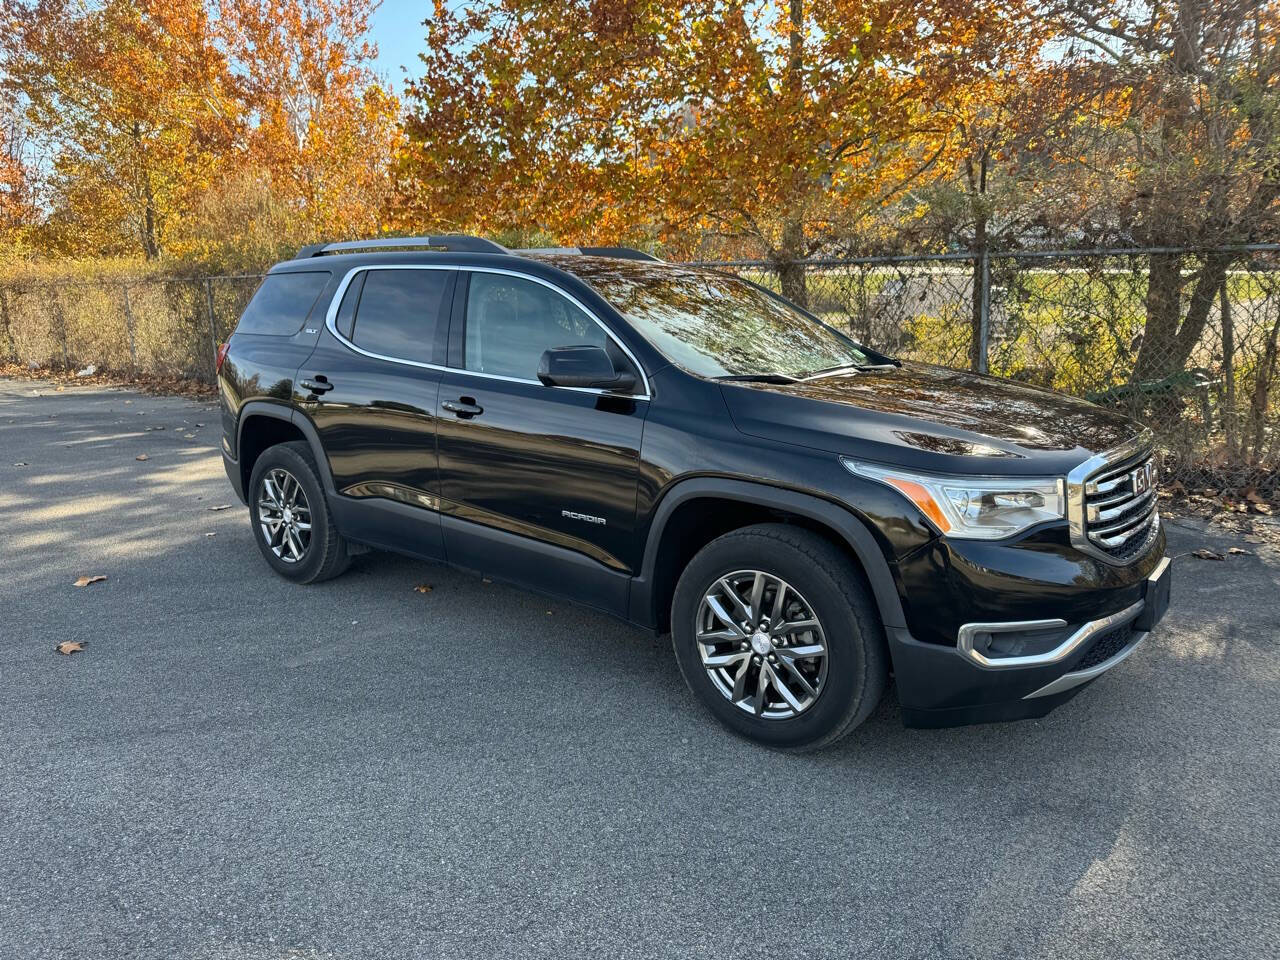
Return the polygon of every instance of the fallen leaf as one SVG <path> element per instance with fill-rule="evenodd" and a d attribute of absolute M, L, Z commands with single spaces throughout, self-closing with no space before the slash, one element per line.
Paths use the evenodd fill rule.
<path fill-rule="evenodd" d="M 190 433 L 183 434 L 185 439 L 190 439 L 194 438 L 194 434 Z"/>
<path fill-rule="evenodd" d="M 433 590 L 433 586 L 425 583 L 424 584 L 420 584 L 414 587 L 414 591 L 424 594 L 429 593 Z"/>
<path fill-rule="evenodd" d="M 149 455 L 144 453 L 139 455 L 135 457 L 135 460 L 140 461 L 145 461 L 149 460 Z"/>
<path fill-rule="evenodd" d="M 209 512 L 218 512 L 223 511 L 230 508 L 230 504 L 223 504 L 219 505 L 208 507 Z"/>
<path fill-rule="evenodd" d="M 1272 514 L 1272 508 L 1266 504 L 1253 504 L 1253 508 L 1257 513 L 1269 516 Z"/>
<path fill-rule="evenodd" d="M 70 641 L 64 641 L 55 647 L 56 652 L 62 655 L 70 655 L 77 652 L 83 652 L 87 641 L 78 642 Z"/>
<path fill-rule="evenodd" d="M 74 582 L 73 586 L 78 587 L 84 587 L 99 582 L 107 581 L 107 577 L 103 575 L 89 575 L 80 577 Z"/>
<path fill-rule="evenodd" d="M 1229 548 L 1227 552 L 1232 555 L 1252 555 L 1251 552 L 1242 548 L 1233 546 L 1234 547 Z"/>
<path fill-rule="evenodd" d="M 29 465 L 29 463 L 20 461 L 13 464 L 16 467 L 24 467 Z"/>
<path fill-rule="evenodd" d="M 485 577 L 483 578 L 482 579 L 482 583 L 487 585 L 492 583 L 492 579 Z"/>
<path fill-rule="evenodd" d="M 210 538 L 216 536 L 216 532 L 207 532 L 203 535 Z"/>
<path fill-rule="evenodd" d="M 197 422 L 195 425 L 198 428 L 203 428 L 205 424 Z"/>
<path fill-rule="evenodd" d="M 1205 548 L 1201 548 L 1196 550 L 1192 551 L 1191 555 L 1199 559 L 1221 561 L 1225 560 L 1224 555 L 1210 549 Z"/>

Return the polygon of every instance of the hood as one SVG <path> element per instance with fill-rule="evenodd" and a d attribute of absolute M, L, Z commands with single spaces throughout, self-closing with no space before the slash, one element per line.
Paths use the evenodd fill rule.
<path fill-rule="evenodd" d="M 827 376 L 792 384 L 723 383 L 721 388 L 737 429 L 749 435 L 938 472 L 1059 475 L 1092 456 L 1135 437 L 1143 429 L 1132 420 L 1084 401 L 1006 380 L 925 364 L 905 363 L 898 367 Z"/>

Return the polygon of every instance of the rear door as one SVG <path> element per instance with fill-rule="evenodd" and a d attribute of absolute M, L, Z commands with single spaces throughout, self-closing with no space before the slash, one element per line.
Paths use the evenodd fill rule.
<path fill-rule="evenodd" d="M 580 303 L 547 282 L 500 271 L 467 270 L 459 275 L 459 303 L 450 337 L 450 367 L 441 380 L 437 427 L 445 542 L 449 561 L 612 609 L 625 606 L 625 585 L 638 561 L 634 536 L 639 449 L 648 402 L 644 376 L 636 363 Z M 538 363 L 545 348 L 582 344 L 596 344 L 609 350 L 616 364 L 634 368 L 638 385 L 634 395 L 620 396 L 601 391 L 544 386 L 537 378 Z"/>
<path fill-rule="evenodd" d="M 329 308 L 316 350 L 298 372 L 299 395 L 306 396 L 300 405 L 316 427 L 340 498 L 335 511 L 346 534 L 357 539 L 434 558 L 442 555 L 437 506 L 436 410 L 441 373 L 437 365 L 444 348 L 456 273 L 452 267 L 386 266 L 360 268 L 349 275 L 338 289 L 337 306 Z"/>

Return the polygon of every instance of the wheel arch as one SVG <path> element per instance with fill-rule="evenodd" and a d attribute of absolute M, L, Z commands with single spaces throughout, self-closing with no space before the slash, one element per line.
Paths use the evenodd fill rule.
<path fill-rule="evenodd" d="M 290 407 L 263 401 L 253 401 L 243 406 L 238 420 L 236 449 L 243 488 L 247 491 L 254 464 L 263 451 L 279 443 L 302 440 L 309 444 L 317 470 L 327 495 L 335 493 L 332 476 L 317 432 L 309 420 Z"/>
<path fill-rule="evenodd" d="M 759 522 L 790 520 L 827 537 L 849 554 L 866 579 L 885 628 L 905 627 L 905 619 L 897 588 L 887 560 L 865 523 L 847 508 L 812 495 L 763 483 L 705 476 L 677 482 L 663 496 L 653 511 L 640 574 L 631 584 L 630 619 L 659 630 L 666 630 L 675 583 L 688 559 L 715 536 Z"/>

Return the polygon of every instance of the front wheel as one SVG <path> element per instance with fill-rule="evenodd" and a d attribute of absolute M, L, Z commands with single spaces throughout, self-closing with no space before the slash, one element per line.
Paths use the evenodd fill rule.
<path fill-rule="evenodd" d="M 691 690 L 718 719 L 736 733 L 762 744 L 785 749 L 817 749 L 845 737 L 874 710 L 887 684 L 888 658 L 882 627 L 861 577 L 847 556 L 816 533 L 783 524 L 763 524 L 731 532 L 711 542 L 692 559 L 678 582 L 672 606 L 672 636 L 678 663 Z"/>

